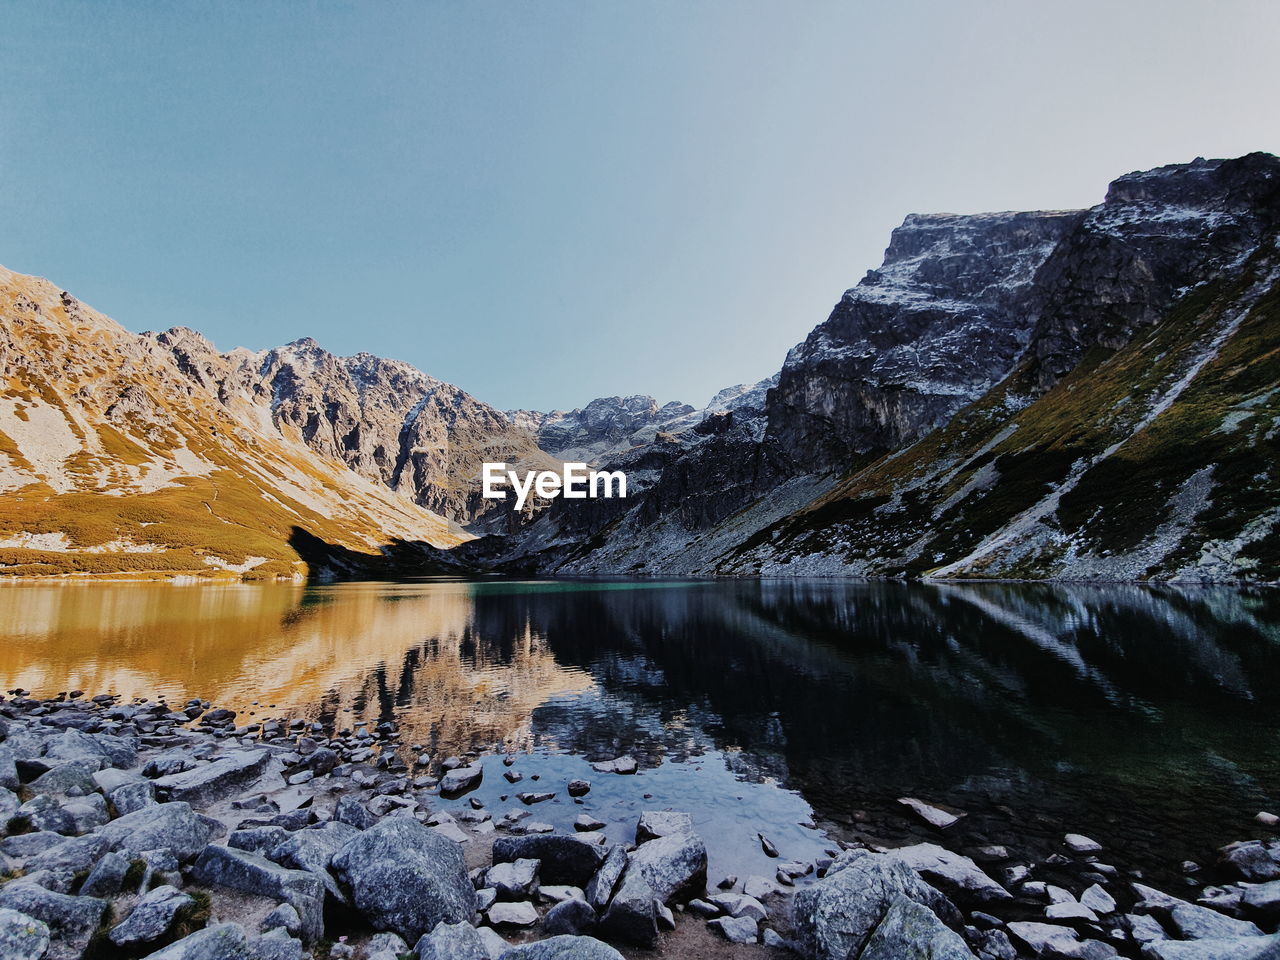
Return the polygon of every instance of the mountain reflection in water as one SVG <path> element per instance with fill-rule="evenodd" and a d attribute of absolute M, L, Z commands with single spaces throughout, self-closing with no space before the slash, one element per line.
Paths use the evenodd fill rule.
<path fill-rule="evenodd" d="M 714 754 L 745 780 L 772 780 L 800 792 L 821 818 L 850 831 L 866 828 L 884 840 L 906 840 L 914 830 L 892 802 L 907 793 L 973 810 L 1015 809 L 1022 831 L 1049 817 L 1123 846 L 1146 845 L 1168 859 L 1248 835 L 1253 812 L 1276 806 L 1280 757 L 1275 718 L 1280 699 L 1280 594 L 1213 588 L 1000 584 L 931 585 L 810 580 L 673 581 L 441 581 L 301 587 L 296 585 L 36 584 L 0 589 L 0 680 L 44 695 L 71 689 L 184 700 L 195 695 L 258 717 L 331 715 L 400 722 L 406 744 L 423 743 L 438 756 L 470 750 L 532 750 L 602 759 L 630 752 L 649 764 Z M 1000 826 L 979 812 L 972 821 L 998 837 Z"/>

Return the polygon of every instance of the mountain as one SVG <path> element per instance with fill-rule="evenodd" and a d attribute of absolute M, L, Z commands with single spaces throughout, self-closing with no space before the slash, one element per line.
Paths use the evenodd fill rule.
<path fill-rule="evenodd" d="M 284 389 L 275 397 L 262 378 L 277 362 L 242 350 L 223 355 L 195 332 L 179 328 L 160 334 L 134 335 L 45 280 L 0 270 L 0 572 L 12 575 L 81 572 L 108 574 L 292 576 L 324 565 L 336 571 L 368 570 L 389 555 L 412 553 L 417 564 L 471 538 L 456 525 L 308 445 L 309 422 L 297 423 Z"/>
<path fill-rule="evenodd" d="M 548 571 L 591 572 L 1226 580 L 1280 580 L 1280 482 L 1276 444 L 1280 363 L 1277 227 L 1280 222 L 1280 160 L 1263 153 L 1230 160 L 1199 160 L 1121 176 L 1091 210 L 1010 214 L 911 216 L 895 231 L 882 266 L 845 294 L 826 321 L 790 353 L 766 402 L 767 420 L 758 436 L 732 419 L 667 460 L 642 495 L 619 514 L 589 504 L 555 505 L 498 562 Z"/>

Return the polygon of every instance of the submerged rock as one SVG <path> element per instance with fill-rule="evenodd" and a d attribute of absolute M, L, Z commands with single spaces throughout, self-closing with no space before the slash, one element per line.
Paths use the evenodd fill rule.
<path fill-rule="evenodd" d="M 898 803 L 907 807 L 928 824 L 940 830 L 944 830 L 952 826 L 960 820 L 966 814 L 960 813 L 951 813 L 940 808 L 933 806 L 915 798 L 905 797 L 898 799 Z"/>

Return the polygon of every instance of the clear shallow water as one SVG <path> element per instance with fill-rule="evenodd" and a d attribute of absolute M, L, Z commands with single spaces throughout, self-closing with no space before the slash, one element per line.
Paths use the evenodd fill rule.
<path fill-rule="evenodd" d="M 823 837 L 796 824 L 810 814 L 841 835 L 898 843 L 924 835 L 893 801 L 905 793 L 970 811 L 952 835 L 957 843 L 1002 843 L 1043 856 L 1067 828 L 1096 836 L 1122 860 L 1159 871 L 1228 841 L 1254 835 L 1253 813 L 1280 806 L 1280 594 L 1213 589 L 993 584 L 931 585 L 827 581 L 623 582 L 486 580 L 320 586 L 116 584 L 17 585 L 0 590 L 0 681 L 45 695 L 72 689 L 182 700 L 197 695 L 249 715 L 397 719 L 407 744 L 423 743 L 438 757 L 471 749 L 530 753 L 520 764 L 550 785 L 586 772 L 586 761 L 633 753 L 648 769 L 637 779 L 590 774 L 597 787 L 587 808 L 613 823 L 604 807 L 667 806 L 688 809 L 723 840 L 713 845 L 713 868 L 755 873 L 754 832 L 780 833 L 784 856 L 812 855 Z M 565 826 L 581 809 L 561 798 L 531 808 L 534 818 Z M 481 789 L 490 809 L 501 812 L 500 794 L 538 786 L 509 787 L 494 768 Z"/>

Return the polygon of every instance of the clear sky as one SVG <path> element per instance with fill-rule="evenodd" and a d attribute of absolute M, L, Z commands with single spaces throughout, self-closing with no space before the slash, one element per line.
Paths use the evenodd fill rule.
<path fill-rule="evenodd" d="M 720 386 L 765 377 L 883 253 L 890 231 L 907 213 L 1092 206 L 1115 175 L 1165 163 L 1280 149 L 1280 4 L 1273 2 L 781 2 L 678 0 L 671 2 L 152 2 L 0 0 L 0 264 L 49 278 L 133 330 L 193 326 L 222 347 L 262 348 L 310 335 L 337 353 L 371 352 L 406 360 L 501 407 L 570 408 L 601 395 L 644 393 L 701 404 Z"/>

